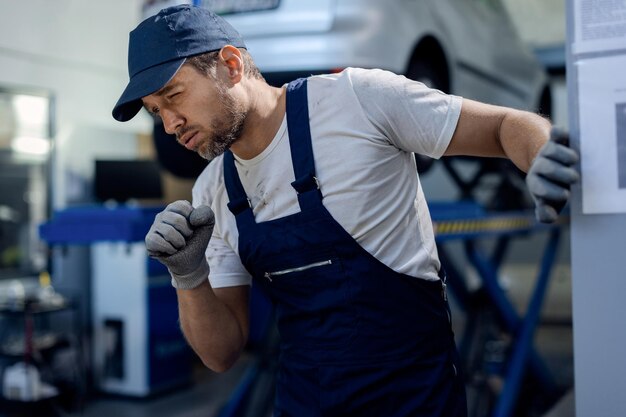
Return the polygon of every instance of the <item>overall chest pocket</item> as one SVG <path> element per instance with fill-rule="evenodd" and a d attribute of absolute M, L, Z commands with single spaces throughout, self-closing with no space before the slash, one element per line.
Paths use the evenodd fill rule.
<path fill-rule="evenodd" d="M 290 254 L 282 254 L 268 263 L 261 275 L 264 285 L 275 303 L 278 317 L 278 325 L 283 345 L 304 346 L 321 346 L 328 347 L 345 345 L 355 328 L 355 315 L 351 298 L 352 288 L 351 278 L 346 272 L 340 258 L 332 251 L 324 250 L 303 256 L 299 253 Z"/>

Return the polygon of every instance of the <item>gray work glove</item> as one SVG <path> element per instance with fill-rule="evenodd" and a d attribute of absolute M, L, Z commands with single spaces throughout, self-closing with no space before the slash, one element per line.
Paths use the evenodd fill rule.
<path fill-rule="evenodd" d="M 567 146 L 566 135 L 553 128 L 550 140 L 542 147 L 531 165 L 526 177 L 526 183 L 529 191 L 535 203 L 535 213 L 537 220 L 543 223 L 551 223 L 557 220 L 559 213 L 566 204 L 570 194 L 569 190 L 571 185 L 578 182 L 580 177 L 574 165 L 579 159 L 578 153 Z"/>
<path fill-rule="evenodd" d="M 214 226 L 214 214 L 208 206 L 201 206 L 194 209 L 188 201 L 180 200 L 170 204 L 161 212 L 157 215 L 145 239 L 146 247 L 149 255 L 157 259 L 167 267 L 172 277 L 172 285 L 179 289 L 193 289 L 208 279 L 209 269 L 205 254 Z"/>

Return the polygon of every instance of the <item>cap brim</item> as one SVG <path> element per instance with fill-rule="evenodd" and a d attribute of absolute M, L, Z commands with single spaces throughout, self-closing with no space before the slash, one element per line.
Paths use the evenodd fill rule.
<path fill-rule="evenodd" d="M 141 98 L 149 95 L 161 89 L 176 73 L 185 61 L 185 57 L 163 63 L 146 69 L 134 75 L 130 80 L 127 86 L 116 104 L 112 112 L 112 116 L 117 120 L 123 122 L 132 119 L 139 111 L 143 105 Z"/>

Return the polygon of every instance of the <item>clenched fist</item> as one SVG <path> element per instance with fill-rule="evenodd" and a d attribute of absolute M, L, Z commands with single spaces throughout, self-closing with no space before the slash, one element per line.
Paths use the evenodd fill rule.
<path fill-rule="evenodd" d="M 194 209 L 188 201 L 180 200 L 170 204 L 161 212 L 157 215 L 145 239 L 146 247 L 149 255 L 157 259 L 167 267 L 172 277 L 172 284 L 175 288 L 184 289 L 191 289 L 197 287 L 208 278 L 209 269 L 205 254 L 214 226 L 214 214 L 208 206 L 201 206 Z"/>

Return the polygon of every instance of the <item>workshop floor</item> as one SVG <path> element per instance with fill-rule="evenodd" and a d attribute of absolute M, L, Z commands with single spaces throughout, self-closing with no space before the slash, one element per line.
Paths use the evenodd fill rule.
<path fill-rule="evenodd" d="M 234 368 L 223 374 L 215 374 L 198 364 L 194 372 L 194 385 L 152 399 L 144 400 L 127 399 L 112 397 L 101 397 L 90 401 L 82 412 L 71 414 L 71 416 L 82 417 L 210 417 L 215 417 L 236 386 L 245 369 L 247 361 L 243 359 Z"/>
<path fill-rule="evenodd" d="M 81 412 L 71 414 L 71 416 L 92 417 L 215 417 L 244 372 L 247 361 L 244 360 L 226 374 L 214 374 L 198 365 L 194 375 L 195 382 L 192 386 L 148 400 L 134 400 L 105 397 L 99 397 L 89 401 Z M 571 314 L 571 286 L 569 270 L 565 267 L 559 267 L 554 271 L 544 306 L 541 325 L 536 334 L 535 345 L 554 377 L 555 381 L 564 391 L 563 399 L 544 417 L 573 417 L 573 396 L 571 392 L 573 385 L 573 360 Z M 519 311 L 523 312 L 534 283 L 534 273 L 532 269 L 518 267 L 502 270 L 503 284 Z M 461 314 L 453 311 L 453 317 L 458 336 L 463 325 L 463 318 Z M 471 401 L 471 391 L 467 391 Z"/>

